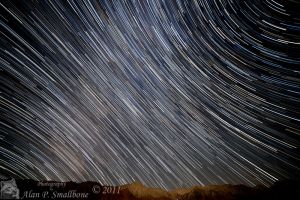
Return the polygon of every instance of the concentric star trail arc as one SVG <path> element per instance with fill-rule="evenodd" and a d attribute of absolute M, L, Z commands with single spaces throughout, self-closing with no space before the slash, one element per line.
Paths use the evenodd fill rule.
<path fill-rule="evenodd" d="M 1 119 L 0 130 L 0 177 L 29 178 L 38 180 L 77 181 L 94 180 L 107 185 L 119 185 L 139 181 L 148 186 L 170 189 L 195 185 L 222 184 L 227 183 L 253 185 L 257 184 L 270 185 L 276 181 L 300 177 L 300 122 L 300 33 L 298 3 L 294 1 L 272 0 L 263 1 L 227 0 L 190 0 L 105 1 L 4 1 L 0 2 L 1 11 L 0 90 Z"/>

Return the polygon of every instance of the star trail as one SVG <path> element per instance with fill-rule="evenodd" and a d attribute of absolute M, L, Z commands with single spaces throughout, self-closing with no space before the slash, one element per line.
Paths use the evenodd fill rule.
<path fill-rule="evenodd" d="M 1 40 L 0 61 L 0 120 L 0 177 L 29 178 L 37 180 L 76 181 L 96 181 L 108 185 L 119 185 L 139 181 L 150 187 L 172 188 L 224 183 L 253 185 L 260 184 L 268 186 L 279 180 L 300 178 L 300 5 L 297 1 L 269 0 L 161 0 L 35 1 L 10 1 L 0 0 L 0 35 Z"/>

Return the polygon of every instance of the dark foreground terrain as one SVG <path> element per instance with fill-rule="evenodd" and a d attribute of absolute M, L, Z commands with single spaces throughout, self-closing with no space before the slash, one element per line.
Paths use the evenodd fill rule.
<path fill-rule="evenodd" d="M 300 195 L 300 180 L 289 180 L 276 182 L 274 185 L 268 188 L 263 186 L 250 187 L 242 185 L 220 185 L 198 186 L 190 187 L 192 188 L 179 189 L 168 191 L 156 188 L 148 188 L 139 183 L 134 183 L 121 186 L 103 186 L 96 182 L 85 182 L 81 183 L 69 182 L 60 182 L 24 180 L 1 180 L 1 198 L 9 198 L 13 197 L 23 199 L 89 199 L 112 200 L 184 200 L 250 200 L 254 199 L 263 200 L 288 200 L 299 199 Z"/>

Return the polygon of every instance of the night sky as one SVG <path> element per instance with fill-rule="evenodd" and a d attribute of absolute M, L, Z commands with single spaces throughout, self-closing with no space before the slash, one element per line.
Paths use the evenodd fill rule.
<path fill-rule="evenodd" d="M 300 177 L 300 4 L 290 0 L 150 0 L 40 1 L 32 0 L 8 1 L 0 0 L 0 177 L 27 178 L 38 180 L 75 181 L 80 182 L 88 180 L 108 185 L 119 185 L 139 181 L 148 186 L 170 189 L 195 185 L 222 184 L 229 183 L 253 186 L 259 183 L 270 187 L 275 181 Z"/>

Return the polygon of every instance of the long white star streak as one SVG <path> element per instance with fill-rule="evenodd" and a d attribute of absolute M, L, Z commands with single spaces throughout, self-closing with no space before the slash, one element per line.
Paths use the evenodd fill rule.
<path fill-rule="evenodd" d="M 268 0 L 264 1 L 183 1 L 1 1 L 1 49 L 0 54 L 1 78 L 0 173 L 2 177 L 26 178 L 68 181 L 99 180 L 102 184 L 117 185 L 138 180 L 148 186 L 171 188 L 184 186 L 228 183 L 253 185 L 258 183 L 269 185 L 278 180 L 299 177 L 300 173 L 300 122 L 300 28 L 296 2 Z"/>

